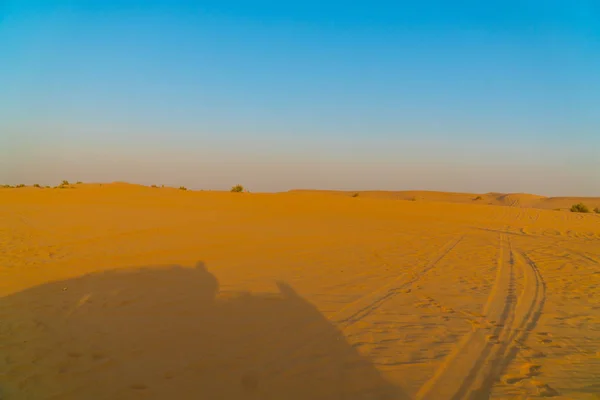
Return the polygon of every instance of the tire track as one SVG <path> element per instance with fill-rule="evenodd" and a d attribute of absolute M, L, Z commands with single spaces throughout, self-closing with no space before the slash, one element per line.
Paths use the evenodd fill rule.
<path fill-rule="evenodd" d="M 341 330 L 363 319 L 381 306 L 381 305 L 401 291 L 406 289 L 421 279 L 426 273 L 432 269 L 451 251 L 461 242 L 464 236 L 461 236 L 446 243 L 436 257 L 435 257 L 418 273 L 404 283 L 399 284 L 406 276 L 406 274 L 402 274 L 389 283 L 349 304 L 334 314 L 331 319 Z"/>
<path fill-rule="evenodd" d="M 328 318 L 341 332 L 355 324 L 369 315 L 394 296 L 420 280 L 426 273 L 432 269 L 451 251 L 462 241 L 464 235 L 447 242 L 441 249 L 436 256 L 430 260 L 422 270 L 411 278 L 403 282 L 407 274 L 403 273 L 390 282 L 368 294 L 347 305 Z M 273 360 L 262 368 L 269 369 L 269 375 L 276 375 L 281 373 L 294 362 L 305 349 L 322 340 L 323 330 L 312 332 L 316 328 L 311 326 L 306 328 L 310 339 L 299 346 L 289 351 L 280 353 L 275 360 Z M 281 365 L 283 361 L 286 365 Z"/>
<path fill-rule="evenodd" d="M 517 356 L 520 349 L 525 343 L 529 335 L 536 325 L 542 313 L 545 304 L 546 294 L 545 296 L 546 289 L 545 284 L 536 264 L 523 252 L 514 252 L 515 264 L 523 267 L 524 277 L 524 287 L 517 302 L 517 306 L 515 312 L 515 321 L 519 321 L 517 326 L 513 328 L 508 337 L 507 341 L 501 343 L 496 354 L 496 358 L 493 363 L 489 372 L 483 379 L 481 386 L 475 389 L 468 398 L 471 399 L 486 399 L 488 398 L 494 384 L 505 371 L 510 364 Z"/>
<path fill-rule="evenodd" d="M 467 394 L 472 387 L 476 387 L 482 371 L 487 370 L 486 363 L 493 353 L 494 342 L 487 339 L 491 338 L 496 339 L 501 338 L 505 339 L 508 333 L 507 328 L 514 318 L 514 279 L 513 262 L 508 240 L 506 235 L 500 235 L 499 243 L 498 268 L 495 282 L 483 312 L 487 320 L 493 321 L 495 325 L 491 335 L 487 337 L 484 329 L 477 329 L 473 331 L 463 339 L 455 351 L 449 355 L 447 361 L 441 366 L 433 377 L 417 392 L 417 398 L 426 400 L 433 399 L 459 399 L 468 398 Z"/>
<path fill-rule="evenodd" d="M 524 253 L 513 251 L 511 244 L 506 235 L 501 234 L 500 239 L 497 278 L 484 310 L 485 317 L 492 325 L 492 331 L 486 338 L 485 329 L 477 329 L 467 336 L 439 369 L 432 379 L 423 386 L 417 395 L 417 399 L 443 399 L 462 400 L 488 399 L 493 386 L 511 362 L 516 357 L 521 346 L 535 326 L 541 315 L 545 302 L 545 284 L 536 264 Z M 518 298 L 516 296 L 516 287 L 515 272 L 517 268 L 522 269 L 524 286 Z"/>

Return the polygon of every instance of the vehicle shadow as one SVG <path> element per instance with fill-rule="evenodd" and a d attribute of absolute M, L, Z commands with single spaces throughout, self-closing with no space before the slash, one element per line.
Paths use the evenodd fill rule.
<path fill-rule="evenodd" d="M 408 399 L 401 388 L 388 383 L 370 362 L 346 342 L 344 335 L 312 305 L 301 297 L 287 283 L 278 283 L 279 293 L 258 294 L 220 291 L 217 279 L 199 262 L 194 269 L 175 266 L 113 270 L 42 285 L 0 299 L 2 357 L 0 357 L 0 386 L 2 398 L 61 399 L 325 399 Z"/>

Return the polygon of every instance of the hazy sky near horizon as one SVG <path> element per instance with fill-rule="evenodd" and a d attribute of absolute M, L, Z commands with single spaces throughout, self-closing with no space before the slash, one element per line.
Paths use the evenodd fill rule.
<path fill-rule="evenodd" d="M 317 1 L 99 1 L 5 0 L 0 3 L 0 183 L 55 184 L 63 179 L 89 181 L 127 181 L 145 184 L 185 185 L 190 188 L 225 189 L 239 182 L 254 191 L 277 191 L 295 188 L 527 192 L 548 195 L 600 196 L 600 4 L 596 1 L 375 1 L 365 2 Z"/>

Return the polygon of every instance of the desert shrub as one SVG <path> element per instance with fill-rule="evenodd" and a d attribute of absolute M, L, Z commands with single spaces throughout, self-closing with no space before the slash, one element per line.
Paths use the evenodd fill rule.
<path fill-rule="evenodd" d="M 38 188 L 42 187 L 38 184 L 34 184 L 33 187 Z"/>
<path fill-rule="evenodd" d="M 25 184 L 20 184 L 16 185 L 16 188 L 22 188 L 26 186 Z"/>
<path fill-rule="evenodd" d="M 81 181 L 77 181 L 76 184 L 79 185 L 84 183 Z"/>
<path fill-rule="evenodd" d="M 474 198 L 475 201 L 484 199 L 480 196 L 478 196 Z"/>
<path fill-rule="evenodd" d="M 600 214 L 600 208 L 598 207 L 597 206 L 594 210 L 595 213 Z"/>
<path fill-rule="evenodd" d="M 69 185 L 69 181 L 67 180 L 63 180 L 61 184 L 62 186 L 66 186 Z"/>
<path fill-rule="evenodd" d="M 244 187 L 241 185 L 237 184 L 231 188 L 231 192 L 238 193 L 240 193 L 244 191 Z"/>
<path fill-rule="evenodd" d="M 12 188 L 12 186 L 7 184 L 1 186 L 4 188 Z"/>
<path fill-rule="evenodd" d="M 156 188 L 159 186 L 152 184 L 154 185 L 151 185 L 152 188 Z"/>
<path fill-rule="evenodd" d="M 179 190 L 187 191 L 187 188 L 183 186 L 181 186 L 180 185 Z"/>
<path fill-rule="evenodd" d="M 589 213 L 589 210 L 587 206 L 582 203 L 578 203 L 573 205 L 570 210 L 572 212 Z"/>
<path fill-rule="evenodd" d="M 351 196 L 354 198 L 359 197 L 359 193 L 355 193 Z"/>

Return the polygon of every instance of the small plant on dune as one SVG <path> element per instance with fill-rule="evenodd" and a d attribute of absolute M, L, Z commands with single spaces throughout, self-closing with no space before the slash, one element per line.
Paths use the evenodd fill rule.
<path fill-rule="evenodd" d="M 69 181 L 67 180 L 63 180 L 61 184 L 63 186 L 67 186 L 69 185 Z"/>
<path fill-rule="evenodd" d="M 417 198 L 413 196 L 414 197 L 409 198 L 409 201 L 417 201 Z"/>
<path fill-rule="evenodd" d="M 151 188 L 157 188 L 158 186 L 153 184 L 152 186 L 151 184 Z"/>
<path fill-rule="evenodd" d="M 600 208 L 598 207 L 597 206 L 594 210 L 595 213 L 600 214 Z"/>
<path fill-rule="evenodd" d="M 181 186 L 180 185 L 179 190 L 186 191 L 187 191 L 187 188 L 183 186 Z"/>
<path fill-rule="evenodd" d="M 13 186 L 6 184 L 1 186 L 4 188 L 13 188 Z"/>
<path fill-rule="evenodd" d="M 351 196 L 354 198 L 359 197 L 359 193 L 355 193 Z"/>
<path fill-rule="evenodd" d="M 571 212 L 588 213 L 589 213 L 589 210 L 587 206 L 582 203 L 578 203 L 573 205 L 570 210 Z"/>
<path fill-rule="evenodd" d="M 76 184 L 79 185 L 84 183 L 81 181 L 77 181 Z"/>
<path fill-rule="evenodd" d="M 22 188 L 26 186 L 25 184 L 20 184 L 16 185 L 16 188 Z"/>
<path fill-rule="evenodd" d="M 474 198 L 475 201 L 484 199 L 480 196 L 478 196 Z"/>
<path fill-rule="evenodd" d="M 231 188 L 231 192 L 238 193 L 240 193 L 244 191 L 244 187 L 241 185 L 237 184 Z"/>
<path fill-rule="evenodd" d="M 38 184 L 34 184 L 33 187 L 37 188 L 41 188 L 42 187 Z"/>

